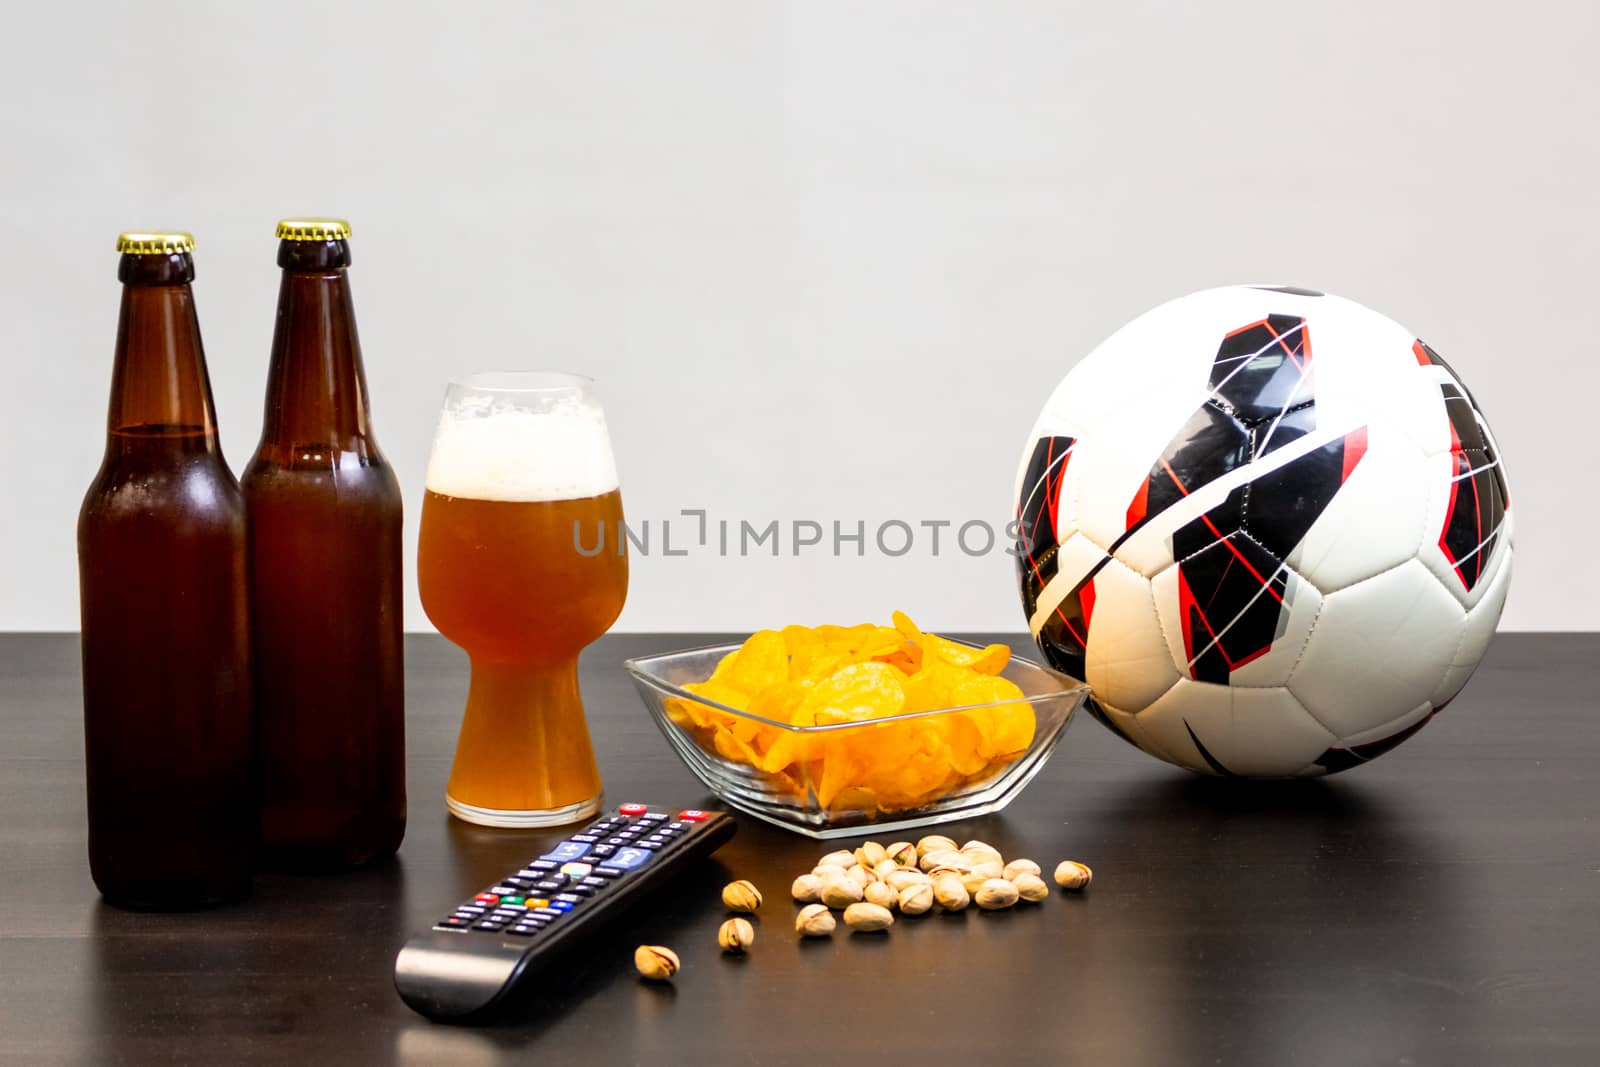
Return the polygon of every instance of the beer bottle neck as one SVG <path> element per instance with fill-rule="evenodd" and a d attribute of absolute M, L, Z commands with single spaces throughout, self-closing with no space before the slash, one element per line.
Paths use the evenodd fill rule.
<path fill-rule="evenodd" d="M 144 449 L 161 440 L 182 451 L 218 452 L 213 402 L 191 286 L 192 269 L 187 256 L 125 256 L 119 273 L 124 282 L 107 428 L 113 442 L 141 441 Z"/>
<path fill-rule="evenodd" d="M 324 269 L 286 269 L 283 273 L 278 302 L 266 398 L 262 447 L 306 451 L 308 457 L 321 452 L 368 454 L 376 450 L 371 438 L 366 382 L 346 268 L 341 264 Z"/>

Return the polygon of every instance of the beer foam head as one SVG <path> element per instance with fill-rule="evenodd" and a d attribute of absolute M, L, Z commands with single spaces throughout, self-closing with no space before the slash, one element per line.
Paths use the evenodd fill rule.
<path fill-rule="evenodd" d="M 446 406 L 436 431 L 426 479 L 427 490 L 454 497 L 513 502 L 553 501 L 597 496 L 616 490 L 619 484 L 603 411 L 597 406 L 564 407 L 541 412 L 498 406 L 479 411 L 458 411 Z"/>

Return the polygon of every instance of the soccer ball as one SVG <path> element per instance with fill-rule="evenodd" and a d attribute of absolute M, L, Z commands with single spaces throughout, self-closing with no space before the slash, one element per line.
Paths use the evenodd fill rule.
<path fill-rule="evenodd" d="M 1343 298 L 1289 286 L 1235 286 L 1200 292 L 1157 307 L 1116 332 L 1069 373 L 1050 397 L 1028 441 L 1016 482 L 1020 593 L 1031 631 L 1048 663 L 1092 686 L 1088 710 L 1106 727 L 1151 755 L 1200 773 L 1250 777 L 1315 776 L 1369 762 L 1418 731 L 1461 690 L 1486 651 L 1504 604 L 1511 573 L 1512 515 L 1498 447 L 1474 397 L 1436 352 L 1394 321 Z"/>

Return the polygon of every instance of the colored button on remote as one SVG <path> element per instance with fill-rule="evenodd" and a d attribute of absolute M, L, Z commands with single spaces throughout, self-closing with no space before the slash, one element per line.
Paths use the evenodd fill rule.
<path fill-rule="evenodd" d="M 628 847 L 624 847 L 619 849 L 614 856 L 606 860 L 598 870 L 602 871 L 608 868 L 615 870 L 631 870 L 642 866 L 652 858 L 653 853 L 647 849 Z"/>
<path fill-rule="evenodd" d="M 685 822 L 701 822 L 705 821 L 709 818 L 709 814 L 703 810 L 695 809 L 689 809 L 679 812 L 678 819 Z"/>
<path fill-rule="evenodd" d="M 556 846 L 554 850 L 540 857 L 541 860 L 553 862 L 558 864 L 581 858 L 589 850 L 589 845 L 581 842 L 566 841 Z"/>
<path fill-rule="evenodd" d="M 634 803 L 621 804 L 618 810 L 621 814 L 627 816 L 636 816 L 645 814 L 648 810 L 648 806 L 644 804 Z"/>

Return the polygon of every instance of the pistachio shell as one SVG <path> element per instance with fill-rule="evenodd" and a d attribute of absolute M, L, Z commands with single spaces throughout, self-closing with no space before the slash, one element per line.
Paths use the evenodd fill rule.
<path fill-rule="evenodd" d="M 934 902 L 934 894 L 932 886 L 927 884 L 917 884 L 908 886 L 900 892 L 898 900 L 899 911 L 907 915 L 921 915 L 930 910 Z"/>
<path fill-rule="evenodd" d="M 1042 875 L 1041 869 L 1038 864 L 1029 859 L 1020 858 L 1011 861 L 1005 865 L 1001 877 L 1014 882 L 1019 874 L 1027 873 L 1035 875 Z"/>
<path fill-rule="evenodd" d="M 877 864 L 887 857 L 886 851 L 882 845 L 875 841 L 869 841 L 854 850 L 855 861 L 869 870 L 875 868 Z"/>
<path fill-rule="evenodd" d="M 803 937 L 826 937 L 834 931 L 836 923 L 832 913 L 825 905 L 819 903 L 807 905 L 797 914 L 795 922 L 796 931 Z"/>
<path fill-rule="evenodd" d="M 893 915 L 887 908 L 873 903 L 860 902 L 852 904 L 844 910 L 844 922 L 855 932 L 875 932 L 887 929 L 894 921 Z"/>
<path fill-rule="evenodd" d="M 722 891 L 721 898 L 725 907 L 735 912 L 752 913 L 760 908 L 763 901 L 762 895 L 755 885 L 748 880 L 740 879 L 728 884 Z"/>
<path fill-rule="evenodd" d="M 1027 902 L 1036 903 L 1045 899 L 1050 893 L 1048 886 L 1038 874 L 1023 871 L 1010 880 L 1016 888 L 1021 899 Z"/>
<path fill-rule="evenodd" d="M 819 899 L 822 904 L 832 908 L 844 908 L 863 899 L 863 886 L 846 877 L 825 880 L 820 890 Z"/>
<path fill-rule="evenodd" d="M 928 875 L 913 869 L 901 868 L 890 874 L 885 880 L 890 887 L 899 892 L 903 892 L 906 888 L 916 885 L 932 885 L 932 878 Z"/>
<path fill-rule="evenodd" d="M 993 878 L 984 882 L 974 896 L 974 900 L 983 910 L 997 910 L 1012 907 L 1019 898 L 1019 889 L 1010 882 L 999 878 Z"/>
<path fill-rule="evenodd" d="M 863 895 L 867 902 L 887 908 L 892 908 L 898 900 L 898 894 L 888 885 L 882 881 L 872 883 L 865 887 Z"/>
<path fill-rule="evenodd" d="M 810 903 L 818 901 L 823 882 L 822 878 L 814 874 L 807 874 L 796 877 L 791 888 L 791 894 L 794 900 L 801 903 Z"/>
<path fill-rule="evenodd" d="M 919 862 L 923 871 L 928 872 L 943 869 L 954 870 L 963 872 L 971 868 L 971 864 L 963 854 L 954 850 L 940 850 L 922 855 Z"/>
<path fill-rule="evenodd" d="M 916 866 L 918 858 L 917 848 L 914 844 L 904 841 L 893 843 L 886 848 L 887 857 L 901 866 Z"/>
<path fill-rule="evenodd" d="M 754 928 L 748 920 L 736 917 L 726 920 L 719 929 L 718 940 L 723 951 L 736 954 L 746 952 L 754 942 Z"/>
<path fill-rule="evenodd" d="M 1057 884 L 1070 891 L 1077 891 L 1087 888 L 1093 879 L 1093 872 L 1087 865 L 1074 861 L 1063 861 L 1055 868 L 1054 879 Z"/>
<path fill-rule="evenodd" d="M 946 875 L 934 880 L 933 887 L 936 902 L 943 908 L 950 911 L 959 911 L 965 909 L 970 902 L 970 895 L 957 875 Z"/>
<path fill-rule="evenodd" d="M 634 955 L 634 963 L 637 971 L 642 977 L 652 980 L 667 980 L 677 973 L 681 966 L 678 956 L 670 949 L 660 946 L 641 945 L 636 948 Z"/>

